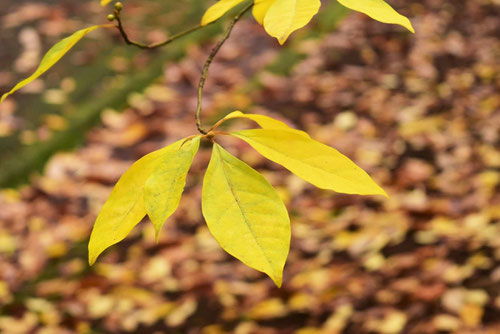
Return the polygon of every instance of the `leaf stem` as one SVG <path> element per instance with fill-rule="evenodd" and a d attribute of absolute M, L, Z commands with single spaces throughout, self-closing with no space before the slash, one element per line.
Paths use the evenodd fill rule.
<path fill-rule="evenodd" d="M 114 13 L 115 19 L 117 23 L 116 27 L 119 31 L 126 44 L 135 46 L 142 49 L 155 49 L 166 45 L 178 39 L 198 30 L 206 26 L 199 24 L 186 30 L 176 34 L 170 37 L 164 41 L 151 44 L 145 44 L 131 40 L 128 36 L 124 29 L 123 24 L 121 18 L 121 11 L 115 8 Z"/>
<path fill-rule="evenodd" d="M 222 131 L 214 131 L 214 133 L 213 131 L 214 135 L 223 135 L 232 136 L 232 134 L 228 132 Z"/>
<path fill-rule="evenodd" d="M 210 131 L 214 131 L 223 123 L 228 119 L 224 117 L 224 118 L 221 119 L 214 124 L 209 130 Z"/>
<path fill-rule="evenodd" d="M 226 30 L 222 38 L 217 45 L 213 48 L 208 57 L 203 68 L 198 88 L 198 103 L 196 113 L 195 115 L 197 128 L 199 132 L 205 135 L 208 133 L 202 126 L 201 123 L 200 115 L 202 107 L 202 100 L 203 90 L 207 76 L 208 71 L 211 64 L 220 49 L 230 36 L 231 33 L 235 25 L 247 11 L 251 9 L 253 5 L 253 2 L 251 2 L 240 11 L 232 20 L 230 24 Z"/>

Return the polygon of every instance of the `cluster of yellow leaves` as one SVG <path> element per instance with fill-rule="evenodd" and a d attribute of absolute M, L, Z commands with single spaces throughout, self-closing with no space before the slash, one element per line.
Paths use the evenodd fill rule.
<path fill-rule="evenodd" d="M 119 180 L 96 220 L 89 243 L 89 261 L 92 265 L 101 253 L 110 246 L 124 239 L 137 224 L 148 214 L 158 234 L 165 221 L 177 208 L 185 185 L 186 176 L 203 137 L 213 140 L 212 156 L 203 182 L 202 211 L 211 233 L 223 249 L 249 266 L 269 275 L 277 286 L 281 286 L 283 269 L 288 255 L 291 234 L 289 217 L 285 206 L 275 190 L 261 174 L 225 150 L 214 141 L 218 131 L 213 130 L 206 136 L 199 135 L 180 140 L 171 145 L 147 155 L 137 161 Z M 217 125 L 234 118 L 245 118 L 255 121 L 261 128 L 232 132 L 232 136 L 244 140 L 265 157 L 283 166 L 301 178 L 321 188 L 352 194 L 388 196 L 365 172 L 337 150 L 313 140 L 307 133 L 293 129 L 281 122 L 263 115 L 244 114 L 236 111 L 223 118 Z"/>
<path fill-rule="evenodd" d="M 226 151 L 214 142 L 213 154 L 204 180 L 202 202 L 203 213 L 210 231 L 223 249 L 246 264 L 269 275 L 277 285 L 281 285 L 283 268 L 288 254 L 290 239 L 290 224 L 286 208 L 273 188 L 259 173 Z M 163 224 L 178 206 L 185 184 L 186 176 L 199 146 L 202 136 L 193 136 L 149 154 L 137 161 L 119 180 L 96 220 L 89 244 L 89 263 L 94 263 L 99 255 L 108 247 L 124 239 L 147 214 L 153 223 L 157 236 Z M 307 133 L 293 129 L 281 122 L 261 115 L 247 115 L 234 111 L 217 124 L 233 118 L 246 118 L 255 121 L 262 128 L 234 132 L 230 135 L 245 141 L 265 157 L 283 166 L 301 178 L 320 188 L 351 194 L 386 194 L 364 171 L 339 152 L 310 138 Z M 306 25 L 318 11 L 321 4 L 319 0 L 255 0 L 252 13 L 259 23 L 263 24 L 269 34 L 284 43 L 292 32 Z M 93 30 L 111 25 L 99 25 L 80 30 L 54 45 L 45 55 L 36 71 L 0 98 L 0 104 L 9 95 L 36 79 L 61 59 L 76 43 Z M 382 0 L 337 0 L 347 7 L 363 12 L 379 21 L 400 24 L 413 31 L 411 24 L 407 18 L 399 14 Z M 213 22 L 244 0 L 221 0 L 207 10 L 202 20 L 203 25 Z M 216 134 L 211 132 L 210 139 Z"/>
<path fill-rule="evenodd" d="M 278 39 L 279 43 L 283 44 L 292 33 L 308 24 L 312 18 L 317 14 L 321 5 L 320 0 L 254 0 L 253 15 L 258 22 L 263 25 L 268 34 Z M 353 10 L 361 12 L 380 22 L 401 25 L 413 32 L 415 32 L 408 18 L 398 13 L 388 4 L 383 0 L 338 0 L 342 5 Z M 245 0 L 220 0 L 208 9 L 202 19 L 202 25 L 206 25 L 218 19 L 231 9 Z"/>
<path fill-rule="evenodd" d="M 292 33 L 308 24 L 311 19 L 318 11 L 321 5 L 320 0 L 254 0 L 253 14 L 256 20 L 265 27 L 266 31 L 272 36 L 278 39 L 279 43 L 283 44 Z M 90 32 L 101 27 L 113 27 L 113 25 L 96 25 L 78 31 L 58 42 L 46 53 L 35 72 L 30 76 L 17 84 L 0 98 L 0 104 L 11 94 L 38 78 L 56 63 L 81 39 Z M 388 4 L 383 0 L 337 0 L 343 5 L 351 9 L 362 12 L 379 21 L 386 23 L 399 24 L 414 32 L 413 28 L 408 18 L 399 14 Z M 220 0 L 206 11 L 202 19 L 202 25 L 206 25 L 219 19 L 228 11 L 245 0 Z M 101 5 L 106 6 L 111 0 L 101 0 Z"/>

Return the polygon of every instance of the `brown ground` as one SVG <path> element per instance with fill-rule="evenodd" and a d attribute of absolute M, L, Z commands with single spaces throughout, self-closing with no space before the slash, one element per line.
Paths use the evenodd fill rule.
<path fill-rule="evenodd" d="M 121 114 L 106 110 L 102 125 L 89 133 L 82 149 L 54 156 L 43 174 L 21 190 L 4 190 L 0 196 L 0 333 L 270 333 L 413 333 L 500 333 L 500 8 L 497 0 L 482 0 L 437 2 L 430 0 L 405 4 L 417 31 L 416 35 L 354 15 L 343 21 L 338 30 L 321 40 L 296 40 L 290 49 L 308 55 L 285 77 L 260 70 L 277 56 L 277 46 L 251 21 L 242 22 L 210 71 L 203 119 L 208 122 L 233 109 L 268 114 L 308 131 L 314 138 L 335 147 L 366 169 L 387 191 L 391 198 L 349 196 L 318 190 L 255 154 L 249 146 L 235 140 L 221 141 L 244 160 L 262 172 L 283 196 L 292 217 L 292 245 L 281 290 L 265 275 L 248 268 L 223 252 L 208 232 L 200 211 L 201 182 L 210 152 L 207 144 L 199 153 L 192 168 L 180 208 L 166 224 L 157 245 L 149 221 L 138 226 L 126 240 L 106 253 L 92 269 L 86 263 L 86 244 L 95 217 L 117 179 L 133 161 L 152 150 L 194 133 L 195 88 L 207 48 L 192 47 L 187 58 L 177 64 L 167 64 L 163 81 L 130 98 L 131 107 Z M 247 82 L 254 74 L 257 85 Z"/>

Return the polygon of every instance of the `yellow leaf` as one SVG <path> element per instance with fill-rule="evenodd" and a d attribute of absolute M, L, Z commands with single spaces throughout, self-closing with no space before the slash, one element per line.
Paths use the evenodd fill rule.
<path fill-rule="evenodd" d="M 5 99 L 5 98 L 24 86 L 35 80 L 49 69 L 61 59 L 77 42 L 87 34 L 92 31 L 98 28 L 108 26 L 110 25 L 98 25 L 83 29 L 82 29 L 74 33 L 70 36 L 65 38 L 57 43 L 46 53 L 38 67 L 36 71 L 29 77 L 20 82 L 13 88 L 8 92 L 2 95 L 0 102 L 1 104 Z"/>
<path fill-rule="evenodd" d="M 112 0 L 101 0 L 100 3 L 102 7 L 103 5 L 103 7 L 110 3 Z"/>
<path fill-rule="evenodd" d="M 278 39 L 280 44 L 284 44 L 284 43 L 291 33 L 307 25 L 312 18 L 318 11 L 321 5 L 320 0 L 276 0 L 270 7 L 265 16 L 264 21 L 264 27 L 268 34 Z"/>
<path fill-rule="evenodd" d="M 263 176 L 246 164 L 230 154 L 215 143 L 212 155 L 203 183 L 202 202 L 202 210 L 209 229 L 211 233 L 224 250 L 247 265 L 265 273 L 280 287 L 282 282 L 282 273 L 289 249 L 291 235 L 289 218 L 286 208 L 276 192 Z"/>
<path fill-rule="evenodd" d="M 214 4 L 207 10 L 202 18 L 201 24 L 204 26 L 217 20 L 221 17 L 227 12 L 231 9 L 236 6 L 245 0 L 221 0 Z"/>
<path fill-rule="evenodd" d="M 292 131 L 259 129 L 245 130 L 231 133 L 235 136 L 245 141 L 265 157 L 283 166 L 301 178 L 322 189 L 328 189 L 343 193 L 352 194 L 371 195 L 380 194 L 387 197 L 385 191 L 374 182 L 369 175 L 345 156 L 336 150 L 312 139 L 298 134 Z"/>
<path fill-rule="evenodd" d="M 195 155 L 199 147 L 201 136 L 196 137 L 184 143 L 181 141 L 173 145 L 172 149 L 162 155 L 158 166 L 146 181 L 145 186 L 144 199 L 147 213 L 153 223 L 156 233 L 157 239 L 161 228 L 166 220 L 178 207 L 185 184 L 186 177 Z"/>
<path fill-rule="evenodd" d="M 400 25 L 406 28 L 413 33 L 416 33 L 411 23 L 408 18 L 398 13 L 388 4 L 383 0 L 338 0 L 339 3 L 350 9 L 361 12 L 380 22 Z"/>
<path fill-rule="evenodd" d="M 121 177 L 115 186 L 108 199 L 102 208 L 94 224 L 89 243 L 89 262 L 91 266 L 94 263 L 99 255 L 106 249 L 124 239 L 130 232 L 143 218 L 146 214 L 146 210 L 144 202 L 144 188 L 145 182 L 163 160 L 161 158 L 165 155 L 170 155 L 172 150 L 177 150 L 184 139 L 162 149 L 153 152 L 143 157 L 134 163 Z"/>
<path fill-rule="evenodd" d="M 254 114 L 245 114 L 240 111 L 234 111 L 223 118 L 221 121 L 222 122 L 226 120 L 237 118 L 244 118 L 249 119 L 255 122 L 264 129 L 277 129 L 294 131 L 308 137 L 310 136 L 306 132 L 294 129 L 282 122 L 274 119 L 270 117 L 264 115 Z"/>
<path fill-rule="evenodd" d="M 262 25 L 264 21 L 264 18 L 272 4 L 273 5 L 276 0 L 254 0 L 254 5 L 252 9 L 252 13 L 257 22 Z"/>

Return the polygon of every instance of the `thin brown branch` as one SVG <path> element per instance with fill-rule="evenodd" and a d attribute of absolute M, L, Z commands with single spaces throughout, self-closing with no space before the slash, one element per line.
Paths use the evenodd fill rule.
<path fill-rule="evenodd" d="M 166 45 L 178 39 L 198 30 L 205 27 L 199 24 L 186 30 L 176 34 L 170 37 L 164 41 L 151 44 L 145 44 L 131 40 L 124 29 L 121 17 L 121 10 L 117 10 L 116 7 L 114 11 L 114 16 L 117 23 L 116 27 L 119 31 L 126 44 L 135 46 L 142 49 L 155 49 Z"/>
<path fill-rule="evenodd" d="M 206 61 L 202 71 L 202 75 L 200 79 L 198 90 L 198 103 L 197 110 L 195 115 L 196 119 L 196 123 L 198 131 L 203 134 L 207 134 L 207 131 L 202 128 L 200 116 L 202 107 L 202 102 L 203 90 L 207 76 L 210 65 L 221 48 L 230 36 L 231 33 L 235 25 L 241 18 L 244 14 L 252 8 L 254 2 L 251 2 L 240 11 L 232 20 L 225 32 L 222 39 L 219 42 L 212 50 L 209 55 Z"/>

